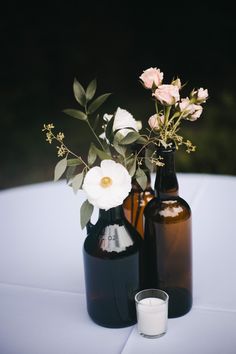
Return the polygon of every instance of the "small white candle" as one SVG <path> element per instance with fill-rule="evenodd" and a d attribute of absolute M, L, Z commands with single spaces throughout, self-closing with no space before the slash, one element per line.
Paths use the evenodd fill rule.
<path fill-rule="evenodd" d="M 146 336 L 159 336 L 165 333 L 167 328 L 168 307 L 168 303 L 160 298 L 153 297 L 149 297 L 141 300 L 137 303 L 137 307 L 138 329 L 139 333 Z"/>

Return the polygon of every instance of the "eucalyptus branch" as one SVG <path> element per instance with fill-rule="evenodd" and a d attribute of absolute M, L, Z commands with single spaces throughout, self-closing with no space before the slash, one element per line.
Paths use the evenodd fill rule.
<path fill-rule="evenodd" d="M 137 159 L 139 155 L 140 155 L 141 151 L 145 149 L 149 144 L 154 143 L 155 143 L 156 139 L 157 138 L 151 138 L 147 143 L 143 145 L 141 149 L 139 150 L 137 154 Z"/>
<path fill-rule="evenodd" d="M 125 165 L 127 165 L 127 161 L 135 154 L 133 153 L 132 153 L 128 156 L 126 158 L 125 156 L 123 160 Z"/>
<path fill-rule="evenodd" d="M 85 168 L 90 169 L 90 168 L 86 163 L 81 157 L 82 156 L 79 156 L 73 152 L 69 149 L 68 148 L 64 143 L 62 143 L 63 145 L 66 149 L 68 153 L 77 158 L 84 164 Z"/>
<path fill-rule="evenodd" d="M 56 135 L 52 132 L 53 127 L 54 128 L 53 124 L 44 124 L 44 129 L 43 127 L 42 131 L 46 131 L 46 140 L 50 145 L 54 139 L 55 140 L 58 141 L 61 145 L 62 146 L 58 147 L 58 156 L 63 156 L 66 152 L 67 156 L 70 154 L 81 161 L 87 169 L 90 169 L 88 165 L 86 163 L 82 158 L 83 157 L 79 156 L 69 149 L 66 145 L 63 140 L 64 138 L 64 134 L 62 133 L 61 132 Z M 60 151 L 61 149 L 61 153 L 60 155 Z"/>

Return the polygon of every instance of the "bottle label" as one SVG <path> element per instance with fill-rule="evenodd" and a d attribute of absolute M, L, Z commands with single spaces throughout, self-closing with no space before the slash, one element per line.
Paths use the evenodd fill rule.
<path fill-rule="evenodd" d="M 102 235 L 100 237 L 100 246 L 103 251 L 111 252 L 115 252 L 119 253 L 126 250 L 128 247 L 133 245 L 133 241 L 123 225 L 121 226 L 117 224 L 113 224 L 115 225 L 110 225 L 106 227 L 105 228 Z"/>

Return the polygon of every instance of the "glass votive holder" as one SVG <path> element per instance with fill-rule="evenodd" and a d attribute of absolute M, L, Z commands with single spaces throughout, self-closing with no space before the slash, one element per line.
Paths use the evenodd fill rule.
<path fill-rule="evenodd" d="M 169 297 L 167 293 L 161 290 L 157 289 L 146 289 L 139 292 L 135 295 L 135 299 L 137 316 L 137 320 L 138 330 L 139 334 L 147 338 L 157 338 L 165 334 L 167 330 L 168 310 L 168 301 Z"/>

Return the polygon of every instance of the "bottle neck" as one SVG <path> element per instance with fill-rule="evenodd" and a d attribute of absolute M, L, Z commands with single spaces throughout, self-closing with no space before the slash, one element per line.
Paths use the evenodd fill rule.
<path fill-rule="evenodd" d="M 157 155 L 162 157 L 163 158 L 162 162 L 164 163 L 164 166 L 160 167 L 157 168 L 155 184 L 155 193 L 157 197 L 177 196 L 178 194 L 178 182 L 175 169 L 175 161 L 174 150 L 172 149 L 166 150 L 162 149 L 157 152 Z"/>
<path fill-rule="evenodd" d="M 107 210 L 101 209 L 99 211 L 99 218 L 100 218 L 105 221 L 108 225 L 111 224 L 119 223 L 120 224 L 123 222 L 124 218 L 124 214 L 122 205 L 119 205 L 119 206 L 111 208 Z"/>

